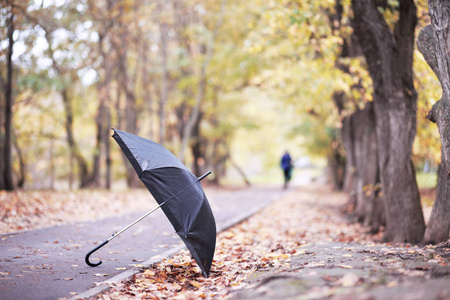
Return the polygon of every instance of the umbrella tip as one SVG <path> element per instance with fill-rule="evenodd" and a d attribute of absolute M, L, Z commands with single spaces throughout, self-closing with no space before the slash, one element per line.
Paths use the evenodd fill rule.
<path fill-rule="evenodd" d="M 198 178 L 198 181 L 200 181 L 212 173 L 213 172 L 209 171 L 208 172 Z"/>

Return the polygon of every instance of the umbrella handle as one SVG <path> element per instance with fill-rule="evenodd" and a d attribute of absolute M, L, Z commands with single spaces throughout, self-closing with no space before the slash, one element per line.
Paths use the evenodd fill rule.
<path fill-rule="evenodd" d="M 102 263 L 101 259 L 99 262 L 95 263 L 91 263 L 89 260 L 90 255 L 92 254 L 99 249 L 105 245 L 109 242 L 109 240 L 105 240 L 104 242 L 93 249 L 86 254 L 85 260 L 86 264 L 92 267 L 94 267 L 98 266 Z"/>

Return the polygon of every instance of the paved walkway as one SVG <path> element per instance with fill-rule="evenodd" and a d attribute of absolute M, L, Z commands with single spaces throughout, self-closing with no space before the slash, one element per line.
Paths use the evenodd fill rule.
<path fill-rule="evenodd" d="M 97 284 L 131 268 L 140 268 L 140 263 L 158 255 L 162 256 L 170 250 L 179 248 L 182 243 L 161 210 L 160 209 L 115 239 L 91 256 L 93 263 L 99 257 L 103 260 L 103 264 L 94 268 L 87 266 L 84 261 L 86 253 L 108 237 L 145 213 L 141 212 L 90 222 L 79 223 L 0 236 L 0 300 L 15 299 L 56 299 L 64 297 L 68 298 L 92 288 Z M 279 186 L 269 188 L 254 188 L 235 190 L 207 190 L 206 192 L 216 219 L 218 230 L 222 230 L 284 195 L 287 191 L 282 191 Z"/>

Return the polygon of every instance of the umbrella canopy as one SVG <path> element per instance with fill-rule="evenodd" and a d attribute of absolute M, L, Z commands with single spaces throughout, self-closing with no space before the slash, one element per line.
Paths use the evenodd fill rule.
<path fill-rule="evenodd" d="M 216 226 L 214 217 L 206 196 L 197 177 L 193 174 L 168 150 L 161 145 L 147 139 L 119 130 L 114 129 L 113 137 L 119 145 L 130 162 L 141 180 L 160 205 L 164 203 L 161 207 L 165 214 L 201 269 L 204 276 L 208 277 L 214 255 L 216 240 Z"/>

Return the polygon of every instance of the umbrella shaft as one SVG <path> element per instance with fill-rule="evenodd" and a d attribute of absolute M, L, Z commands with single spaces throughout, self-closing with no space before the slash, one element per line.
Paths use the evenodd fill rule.
<path fill-rule="evenodd" d="M 116 237 L 134 225 L 139 222 L 146 217 L 158 209 L 168 201 L 165 201 L 159 205 L 142 216 L 138 219 L 133 222 L 116 233 L 114 233 L 111 237 L 107 239 L 108 242 Z"/>
<path fill-rule="evenodd" d="M 110 241 L 140 221 L 155 211 L 163 205 L 168 201 L 172 199 L 173 197 L 163 202 L 159 205 L 150 211 L 145 214 L 141 217 L 130 224 L 116 233 L 114 233 L 111 237 L 107 239 L 108 243 Z M 200 177 L 199 176 L 198 181 L 200 181 L 206 177 L 207 176 L 211 174 L 211 170 Z"/>

